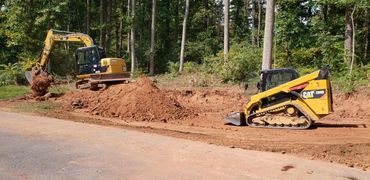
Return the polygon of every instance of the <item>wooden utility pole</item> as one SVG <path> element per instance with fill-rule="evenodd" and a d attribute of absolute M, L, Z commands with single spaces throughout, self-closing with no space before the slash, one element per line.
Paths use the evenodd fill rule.
<path fill-rule="evenodd" d="M 131 17 L 132 21 L 131 26 L 130 43 L 131 47 L 130 49 L 131 53 L 131 78 L 132 76 L 133 78 L 136 67 L 136 62 L 135 45 L 135 8 L 136 4 L 135 0 L 131 0 Z"/>
<path fill-rule="evenodd" d="M 149 74 L 152 75 L 154 74 L 154 70 L 155 54 L 155 46 L 156 24 L 156 0 L 152 0 L 152 14 L 151 31 L 151 40 L 150 57 L 150 63 Z"/>
<path fill-rule="evenodd" d="M 189 9 L 190 3 L 189 5 L 189 0 L 186 0 L 185 14 L 184 17 L 183 26 L 182 37 L 181 46 L 180 57 L 180 61 L 179 72 L 182 72 L 183 70 L 184 58 L 185 44 L 186 40 L 186 36 L 187 22 L 189 13 Z"/>
<path fill-rule="evenodd" d="M 263 55 L 262 66 L 262 70 L 266 69 L 270 69 L 272 68 L 272 64 L 273 58 L 272 60 L 273 44 L 274 25 L 275 17 L 275 6 L 276 0 L 268 0 L 267 3 L 266 11 L 265 24 L 264 40 Z"/>
<path fill-rule="evenodd" d="M 227 61 L 228 59 L 229 43 L 229 0 L 224 0 L 224 61 Z"/>

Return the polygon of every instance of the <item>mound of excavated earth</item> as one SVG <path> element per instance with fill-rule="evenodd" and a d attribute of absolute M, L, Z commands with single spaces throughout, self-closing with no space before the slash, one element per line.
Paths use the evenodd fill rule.
<path fill-rule="evenodd" d="M 166 122 L 171 120 L 182 119 L 191 115 L 192 114 L 190 110 L 184 107 L 175 99 L 167 95 L 161 90 L 147 77 L 142 77 L 135 82 L 124 84 L 120 84 L 111 86 L 106 89 L 98 91 L 83 90 L 71 92 L 66 94 L 62 97 L 62 101 L 64 101 L 71 105 L 79 104 L 81 108 L 86 108 L 91 113 L 95 115 L 100 115 L 104 117 L 118 117 L 122 119 L 128 118 L 131 119 L 145 121 L 161 121 Z"/>
<path fill-rule="evenodd" d="M 339 117 L 340 118 L 350 118 L 369 119 L 370 117 L 370 92 L 368 89 L 362 88 L 361 89 L 354 93 L 342 93 L 334 95 L 334 109 L 335 113 L 332 115 L 336 116 L 335 115 Z"/>

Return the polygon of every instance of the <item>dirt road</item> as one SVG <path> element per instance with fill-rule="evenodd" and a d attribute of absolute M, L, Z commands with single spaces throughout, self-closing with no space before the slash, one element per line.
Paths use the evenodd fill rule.
<path fill-rule="evenodd" d="M 319 178 L 326 179 L 334 178 L 345 179 L 370 179 L 370 173 L 356 169 L 337 164 L 302 159 L 296 157 L 265 152 L 251 151 L 234 148 L 230 148 L 151 134 L 143 133 L 116 128 L 78 123 L 50 118 L 24 115 L 5 112 L 0 112 L 0 179 L 53 179 L 62 177 L 68 179 L 72 178 L 83 179 L 123 178 L 132 179 L 159 179 L 163 178 L 188 179 L 264 179 L 268 178 L 287 179 L 315 179 Z"/>

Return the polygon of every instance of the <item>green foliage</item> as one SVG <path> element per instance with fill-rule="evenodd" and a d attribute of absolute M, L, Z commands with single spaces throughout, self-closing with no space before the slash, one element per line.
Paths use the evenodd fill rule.
<path fill-rule="evenodd" d="M 261 54 L 261 48 L 250 47 L 252 32 L 252 1 L 234 0 L 230 2 L 230 49 L 229 60 L 224 63 L 222 51 L 223 37 L 223 8 L 222 1 L 191 1 L 186 39 L 185 61 L 183 74 L 178 75 L 182 20 L 184 15 L 184 1 L 177 0 L 167 1 L 157 1 L 155 69 L 156 73 L 166 73 L 170 77 L 191 78 L 190 74 L 199 77 L 197 81 L 191 81 L 198 86 L 210 86 L 215 81 L 206 79 L 221 79 L 225 82 L 235 82 L 257 77 L 257 73 L 260 68 Z M 369 11 L 370 1 L 366 0 L 278 0 L 277 5 L 274 50 L 274 67 L 292 67 L 297 69 L 303 74 L 319 68 L 328 63 L 339 84 L 346 82 L 351 82 L 350 86 L 357 86 L 359 79 L 364 79 L 366 75 L 356 67 L 352 76 L 348 77 L 348 65 L 344 60 L 345 11 L 349 8 L 357 7 L 354 15 L 356 38 L 356 57 L 355 66 L 368 67 L 370 50 L 369 45 L 369 16 L 364 12 Z M 31 67 L 36 61 L 43 44 L 47 30 L 51 28 L 76 32 L 85 32 L 87 10 L 85 1 L 66 0 L 54 1 L 34 0 L 30 1 L 10 0 L 0 0 L 0 4 L 6 3 L 9 11 L 0 13 L 0 61 L 1 67 L 0 84 L 14 84 L 23 78 L 23 72 Z M 105 26 L 111 38 L 107 45 L 110 49 L 107 55 L 123 57 L 130 63 L 127 48 L 127 40 L 132 21 L 136 21 L 136 51 L 139 71 L 135 72 L 134 78 L 148 72 L 149 60 L 151 9 L 151 0 L 138 0 L 136 6 L 136 15 L 134 19 L 127 13 L 127 1 L 113 1 L 113 9 L 112 22 L 100 24 L 100 1 L 91 1 L 89 12 L 90 18 L 89 34 L 99 45 L 100 28 Z M 74 52 L 81 45 L 58 43 L 55 47 L 50 58 L 51 72 L 58 76 L 73 76 Z M 255 26 L 259 25 L 260 37 L 263 33 L 264 23 L 265 5 L 262 5 L 260 20 L 256 19 Z M 122 42 L 123 46 L 120 52 L 115 52 L 115 48 Z M 118 38 L 120 32 L 124 36 L 120 43 Z M 122 22 L 122 32 L 118 29 Z M 109 1 L 104 1 L 106 6 Z"/>
<path fill-rule="evenodd" d="M 0 64 L 0 69 L 1 67 L 0 74 L 0 85 L 6 85 L 13 84 L 17 84 L 17 79 L 20 75 L 21 71 L 20 72 L 21 68 L 20 68 L 18 63 L 14 63 L 14 64 L 9 63 L 7 64 Z"/>
<path fill-rule="evenodd" d="M 167 64 L 167 68 L 169 73 L 172 74 L 177 74 L 179 69 L 179 64 L 180 63 L 176 62 L 169 61 Z"/>
<path fill-rule="evenodd" d="M 260 67 L 262 57 L 261 56 L 261 49 L 251 46 L 244 44 L 236 44 L 230 48 L 228 61 L 224 61 L 223 53 L 218 53 L 217 56 L 210 57 L 206 60 L 206 64 L 203 68 L 207 73 L 216 74 L 222 78 L 226 82 L 245 81 L 252 78 L 256 76 L 261 66 Z"/>
<path fill-rule="evenodd" d="M 13 99 L 24 95 L 30 92 L 30 91 L 29 87 L 23 86 L 10 85 L 6 85 L 4 86 L 0 86 L 0 100 L 4 100 Z"/>
<path fill-rule="evenodd" d="M 370 65 L 366 65 L 368 66 L 358 67 L 354 68 L 352 74 L 350 75 L 347 70 L 346 72 L 333 73 L 332 77 L 332 85 L 335 90 L 343 92 L 353 92 L 357 88 L 361 86 L 365 86 L 369 84 L 370 82 Z"/>
<path fill-rule="evenodd" d="M 60 85 L 55 85 L 50 87 L 49 90 L 50 93 L 59 94 L 65 94 L 65 93 L 73 90 L 75 88 L 71 85 L 73 84 L 64 84 Z"/>

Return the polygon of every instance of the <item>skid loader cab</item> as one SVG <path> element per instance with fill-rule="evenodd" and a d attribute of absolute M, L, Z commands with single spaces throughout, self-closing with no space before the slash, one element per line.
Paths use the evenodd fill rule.
<path fill-rule="evenodd" d="M 261 78 L 261 79 L 257 86 L 259 90 L 259 92 L 263 92 L 293 80 L 299 78 L 299 74 L 294 69 L 286 68 L 281 68 L 279 69 L 274 69 L 264 70 L 260 72 Z"/>
<path fill-rule="evenodd" d="M 260 72 L 261 78 L 260 82 L 257 85 L 258 90 L 259 92 L 263 92 L 278 86 L 282 84 L 284 84 L 300 77 L 296 70 L 289 68 L 281 68 L 279 69 L 274 69 L 264 70 Z M 280 103 L 281 102 L 285 101 L 291 98 L 290 94 L 283 93 L 279 93 L 272 96 L 262 99 L 262 106 L 265 107 Z"/>
<path fill-rule="evenodd" d="M 103 49 L 96 46 L 92 46 L 90 47 L 82 47 L 77 49 L 75 55 L 75 71 L 77 75 L 81 75 L 97 73 L 106 71 L 106 68 L 102 67 L 100 62 L 102 58 L 105 58 L 105 53 Z"/>

